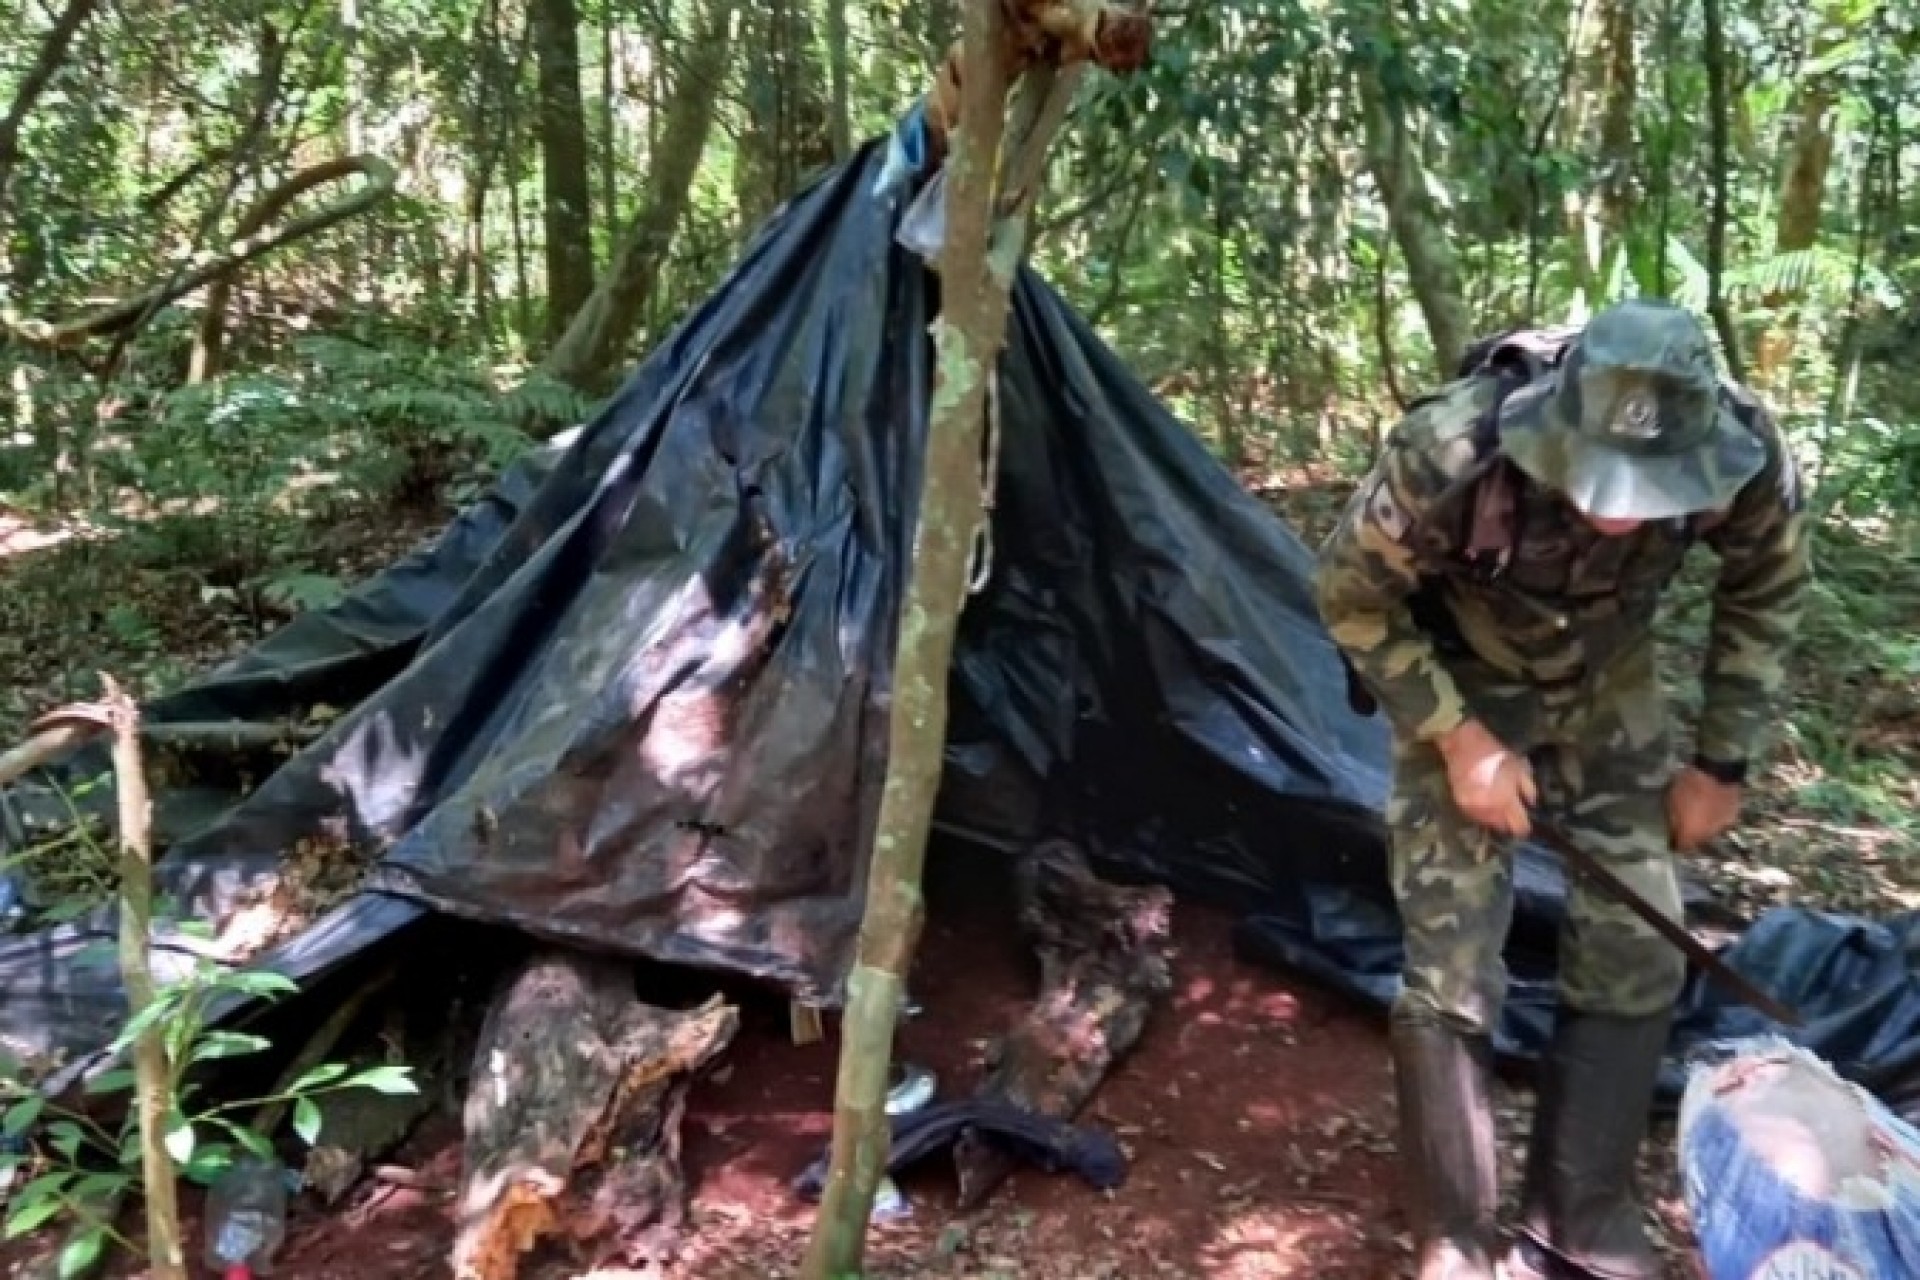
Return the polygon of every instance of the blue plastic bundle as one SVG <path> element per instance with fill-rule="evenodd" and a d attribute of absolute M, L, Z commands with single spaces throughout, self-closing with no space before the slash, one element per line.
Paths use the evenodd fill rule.
<path fill-rule="evenodd" d="M 1696 1066 L 1690 1074 L 1678 1118 L 1679 1156 L 1684 1192 L 1698 1238 L 1700 1259 L 1710 1280 L 1894 1280 L 1920 1276 L 1920 1134 L 1863 1089 L 1843 1079 L 1814 1054 L 1775 1036 L 1733 1044 L 1718 1060 Z"/>

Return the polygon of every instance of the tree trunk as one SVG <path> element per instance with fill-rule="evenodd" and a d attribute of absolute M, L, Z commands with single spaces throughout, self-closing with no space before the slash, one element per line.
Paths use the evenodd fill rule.
<path fill-rule="evenodd" d="M 1635 203 L 1635 166 L 1638 154 L 1635 144 L 1635 119 L 1637 87 L 1635 0 L 1603 0 L 1603 101 L 1600 126 L 1600 152 L 1603 175 L 1599 193 L 1598 220 L 1606 241 L 1617 242 L 1627 229 Z"/>
<path fill-rule="evenodd" d="M 826 0 L 827 51 L 830 87 L 829 135 L 834 161 L 844 161 L 852 153 L 852 127 L 850 115 L 850 58 L 847 16 L 847 0 Z"/>
<path fill-rule="evenodd" d="M 808 171 L 831 162 L 834 154 L 831 110 L 825 88 L 827 77 L 812 56 L 812 24 L 804 0 L 766 0 L 743 11 L 743 55 L 747 63 L 747 119 L 742 130 L 734 187 L 743 230 L 749 233 L 798 187 Z"/>
<path fill-rule="evenodd" d="M 588 154 L 578 52 L 578 20 L 574 0 L 532 0 L 528 17 L 533 24 L 538 66 L 543 179 L 545 256 L 548 284 L 547 336 L 551 342 L 559 339 L 594 286 Z"/>
<path fill-rule="evenodd" d="M 1402 112 L 1390 105 L 1376 68 L 1361 60 L 1355 65 L 1368 165 L 1385 204 L 1391 230 L 1406 262 L 1410 282 L 1428 328 L 1438 377 L 1449 377 L 1467 347 L 1470 325 L 1463 297 L 1459 264 L 1439 214 L 1426 190 L 1426 175 Z"/>
<path fill-rule="evenodd" d="M 1833 151 L 1836 86 L 1831 73 L 1805 79 L 1797 92 L 1791 113 L 1794 123 L 1790 152 L 1780 191 L 1774 250 L 1776 257 L 1805 252 L 1817 246 L 1823 209 L 1825 188 Z M 1764 386 L 1777 386 L 1792 361 L 1800 293 L 1790 289 L 1769 289 L 1761 297 L 1761 305 L 1772 317 L 1756 348 L 1756 379 Z M 1831 52 L 1843 33 L 1829 26 L 1814 43 L 1813 56 L 1818 59 Z"/>
<path fill-rule="evenodd" d="M 1744 377 L 1737 332 L 1724 294 L 1725 256 L 1730 212 L 1729 97 L 1722 0 L 1702 0 L 1703 26 L 1703 52 L 1708 80 L 1711 201 L 1707 245 L 1708 309 L 1722 344 L 1724 358 L 1735 380 Z"/>
<path fill-rule="evenodd" d="M 0 124 L 0 205 L 4 205 L 11 177 L 19 156 L 19 135 L 27 118 L 65 61 L 75 36 L 99 5 L 97 0 L 68 0 L 67 4 L 40 47 L 32 64 L 21 79 L 13 100 Z"/>
<path fill-rule="evenodd" d="M 926 458 L 911 565 L 895 654 L 886 774 L 867 887 L 867 902 L 848 990 L 837 1081 L 831 1161 L 802 1280 L 840 1280 L 863 1272 L 866 1227 L 891 1138 L 884 1105 L 894 1025 L 923 921 L 921 880 L 928 826 L 940 779 L 948 711 L 946 691 L 952 645 L 964 596 L 970 545 L 981 514 L 980 444 L 988 384 L 994 378 L 1011 278 L 993 279 L 988 264 L 996 165 L 1005 128 L 1006 69 L 998 55 L 1007 25 L 1000 3 L 981 0 L 964 7 L 960 112 L 946 168 L 946 230 L 940 254 L 941 312 L 933 327 L 936 350 Z"/>
<path fill-rule="evenodd" d="M 645 311 L 684 211 L 702 157 L 731 50 L 735 0 L 707 0 L 702 27 L 674 82 L 659 149 L 651 158 L 651 177 L 646 195 L 606 273 L 542 362 L 544 371 L 583 390 L 598 394 Z"/>

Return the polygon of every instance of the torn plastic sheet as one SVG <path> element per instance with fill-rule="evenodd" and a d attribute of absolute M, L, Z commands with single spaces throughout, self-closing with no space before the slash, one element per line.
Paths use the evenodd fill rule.
<path fill-rule="evenodd" d="M 320 704 L 340 710 L 325 732 L 242 797 L 206 780 L 242 773 L 214 759 L 199 784 L 161 793 L 159 889 L 218 930 L 277 883 L 284 851 L 315 837 L 357 845 L 379 856 L 361 895 L 261 959 L 301 979 L 325 972 L 431 910 L 574 945 L 748 975 L 835 1004 L 855 938 L 884 766 L 894 625 L 905 584 L 926 433 L 937 279 L 897 235 L 927 177 L 899 163 L 926 154 L 918 112 L 785 203 L 722 283 L 575 434 L 521 462 L 430 546 L 145 711 L 152 720 L 302 721 Z M 1343 671 L 1312 603 L 1313 552 L 1225 469 L 1034 272 L 1018 275 L 1000 376 L 993 571 L 966 607 L 953 653 L 948 741 L 936 819 L 944 856 L 987 857 L 1056 835 L 1077 841 L 1114 878 L 1158 882 L 1241 914 L 1247 951 L 1384 1008 L 1397 979 L 1398 949 L 1379 814 L 1387 789 L 1387 726 L 1347 707 Z M 1878 1091 L 1914 1092 L 1920 1012 L 1906 961 L 1906 928 L 1780 910 L 1745 933 L 1730 958 L 1815 1019 L 1799 1039 Z M 114 914 L 102 909 L 81 922 L 0 939 L 0 1045 L 38 1061 L 81 1058 L 104 1041 L 124 1004 L 112 965 L 73 962 L 86 940 L 113 937 Z M 1518 980 L 1501 1039 L 1508 1053 L 1530 1058 L 1544 1041 L 1561 886 L 1549 854 L 1531 850 L 1509 951 Z M 1706 1037 L 1765 1029 L 1763 1021 L 1696 981 L 1675 1050 Z M 97 748 L 62 766 L 69 780 L 106 768 Z M 25 811 L 51 799 L 25 783 L 10 796 Z"/>

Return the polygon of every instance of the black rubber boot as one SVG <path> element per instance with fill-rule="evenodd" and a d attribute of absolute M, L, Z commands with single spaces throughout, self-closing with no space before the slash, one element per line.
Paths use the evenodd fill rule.
<path fill-rule="evenodd" d="M 1542 1072 L 1520 1204 L 1520 1223 L 1504 1267 L 1510 1280 L 1659 1280 L 1664 1269 L 1647 1235 L 1635 1186 L 1635 1160 L 1647 1128 L 1652 1097 L 1671 1021 L 1671 1012 L 1635 1019 L 1579 1013 L 1563 1006 Z"/>
<path fill-rule="evenodd" d="M 1482 1039 L 1469 1039 L 1436 1021 L 1408 1016 L 1396 1007 L 1390 1021 L 1399 1122 L 1399 1148 L 1416 1251 L 1417 1280 L 1496 1280 L 1498 1192 L 1494 1119 L 1489 1093 L 1489 1045 Z"/>

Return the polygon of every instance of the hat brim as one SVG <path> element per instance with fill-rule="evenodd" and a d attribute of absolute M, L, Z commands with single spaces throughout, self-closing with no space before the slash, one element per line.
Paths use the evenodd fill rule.
<path fill-rule="evenodd" d="M 1656 520 L 1725 507 L 1765 464 L 1765 446 L 1724 407 L 1717 409 L 1715 431 L 1701 447 L 1676 454 L 1659 455 L 1612 448 L 1559 423 L 1554 408 L 1556 397 L 1546 388 L 1529 388 L 1512 396 L 1503 407 L 1500 435 L 1503 452 L 1535 481 L 1560 492 L 1583 513 L 1600 518 Z"/>

